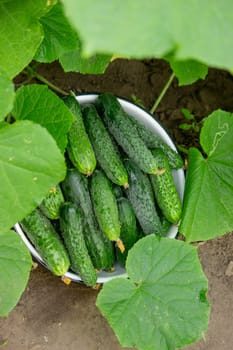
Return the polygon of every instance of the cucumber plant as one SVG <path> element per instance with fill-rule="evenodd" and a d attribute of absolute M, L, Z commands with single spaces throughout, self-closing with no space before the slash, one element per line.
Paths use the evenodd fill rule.
<path fill-rule="evenodd" d="M 192 131 L 195 133 L 199 134 L 203 123 L 204 122 L 204 118 L 199 121 L 196 118 L 194 114 L 190 113 L 189 109 L 183 108 L 182 107 L 181 111 L 186 120 L 186 122 L 179 124 L 179 128 L 182 130 L 187 131 Z"/>
<path fill-rule="evenodd" d="M 73 114 L 65 104 L 52 90 L 62 96 L 69 93 L 49 82 L 36 71 L 37 64 L 59 60 L 65 71 L 78 71 L 82 73 L 103 73 L 111 60 L 117 56 L 132 58 L 165 58 L 169 63 L 173 73 L 151 109 L 153 113 L 176 76 L 180 85 L 192 83 L 200 78 L 204 80 L 208 70 L 208 66 L 232 71 L 233 2 L 221 3 L 215 0 L 211 5 L 211 12 L 208 4 L 199 0 L 187 6 L 186 1 L 150 2 L 130 0 L 121 5 L 121 11 L 114 11 L 119 1 L 113 0 L 106 5 L 106 1 L 94 2 L 89 0 L 51 1 L 16 0 L 0 2 L 1 33 L 0 42 L 0 169 L 1 194 L 0 217 L 0 276 L 4 289 L 0 289 L 0 316 L 6 316 L 18 301 L 27 283 L 32 262 L 29 253 L 17 235 L 10 228 L 18 221 L 22 220 L 38 206 L 53 187 L 65 179 L 66 169 L 64 151 L 67 145 L 67 135 L 74 120 Z M 207 327 L 209 308 L 206 298 L 207 282 L 203 274 L 195 249 L 187 243 L 217 237 L 233 230 L 231 213 L 232 201 L 233 164 L 232 159 L 233 143 L 232 138 L 233 114 L 218 110 L 214 112 L 205 120 L 200 133 L 200 142 L 203 152 L 194 148 L 189 149 L 189 162 L 182 215 L 179 230 L 186 237 L 186 243 L 164 238 L 158 240 L 153 236 L 142 238 L 131 250 L 125 266 L 130 279 L 115 280 L 105 285 L 97 300 L 97 305 L 110 323 L 123 346 L 132 346 L 147 350 L 158 343 L 160 350 L 174 349 L 191 343 L 200 338 Z M 15 91 L 13 80 L 19 73 L 25 74 L 28 81 L 33 77 L 44 84 L 26 84 Z M 196 324 L 185 331 L 178 318 L 181 312 L 186 324 L 190 323 L 189 315 L 195 315 Z M 119 313 L 126 318 L 128 327 L 117 317 Z M 128 18 L 124 13 L 131 13 L 131 26 L 128 25 Z M 176 300 L 173 296 L 179 296 L 180 291 L 187 292 Z M 198 40 L 193 36 L 197 34 L 196 22 L 199 30 Z M 174 24 L 168 33 L 169 20 Z M 213 42 L 213 28 L 217 28 Z M 153 332 L 154 336 L 149 337 L 147 332 Z M 172 296 L 173 300 L 172 308 L 169 301 Z M 164 22 L 164 12 L 168 18 Z M 126 303 L 133 306 L 125 308 Z M 141 310 L 135 310 L 139 304 Z M 155 300 L 155 295 L 162 296 Z M 190 281 L 188 284 L 180 281 Z M 216 17 L 215 13 L 222 14 Z"/>

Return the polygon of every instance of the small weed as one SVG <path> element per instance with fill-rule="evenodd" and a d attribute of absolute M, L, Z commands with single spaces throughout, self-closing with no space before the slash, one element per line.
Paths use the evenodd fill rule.
<path fill-rule="evenodd" d="M 131 97 L 131 98 L 133 102 L 134 103 L 139 106 L 145 109 L 145 107 L 142 102 L 141 99 L 139 99 L 136 95 L 132 94 Z"/>
<path fill-rule="evenodd" d="M 184 107 L 181 111 L 186 120 L 187 118 L 187 123 L 183 123 L 179 124 L 179 128 L 182 130 L 187 131 L 192 131 L 195 133 L 199 134 L 200 131 L 205 118 L 204 117 L 201 121 L 197 121 L 195 116 L 192 114 L 191 114 L 189 110 L 185 108 Z"/>

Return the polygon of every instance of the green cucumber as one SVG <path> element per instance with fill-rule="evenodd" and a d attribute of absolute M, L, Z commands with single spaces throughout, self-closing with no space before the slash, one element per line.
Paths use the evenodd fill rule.
<path fill-rule="evenodd" d="M 177 152 L 164 142 L 163 141 L 160 137 L 147 128 L 139 122 L 136 119 L 132 118 L 137 126 L 137 129 L 140 136 L 143 140 L 147 146 L 147 147 L 151 149 L 158 148 L 162 149 L 165 154 L 167 155 L 169 162 L 170 165 L 172 169 L 178 169 L 183 167 L 183 162 L 182 158 L 178 152 Z"/>
<path fill-rule="evenodd" d="M 102 231 L 110 241 L 118 241 L 120 234 L 120 225 L 118 213 L 117 203 L 109 180 L 103 172 L 97 169 L 91 177 L 91 193 L 94 210 L 97 220 Z"/>
<path fill-rule="evenodd" d="M 181 210 L 182 212 L 181 203 L 175 185 L 170 166 L 167 157 L 162 150 L 158 149 L 154 149 L 152 152 L 154 156 L 157 160 L 159 165 L 160 172 L 154 175 L 150 175 L 151 182 L 153 187 L 155 196 L 157 203 L 166 219 L 172 223 L 177 223 L 181 216 Z"/>
<path fill-rule="evenodd" d="M 94 213 L 90 195 L 88 185 L 88 180 L 85 175 L 80 173 L 75 169 L 68 169 L 66 177 L 62 184 L 62 188 L 64 195 L 65 199 L 74 203 L 82 209 L 84 216 L 84 230 L 85 238 L 88 250 L 92 260 L 94 267 L 99 270 L 104 269 L 108 270 L 112 268 L 114 264 L 114 251 L 112 243 L 110 242 L 100 230 L 96 221 Z"/>
<path fill-rule="evenodd" d="M 79 274 L 83 282 L 88 286 L 95 286 L 97 279 L 97 274 L 94 267 L 91 259 L 89 255 L 85 240 L 83 229 L 82 214 L 80 210 L 77 206 L 71 203 L 67 202 L 62 205 L 61 209 L 60 224 L 61 233 L 70 258 L 71 264 L 71 268 L 75 273 Z"/>
<path fill-rule="evenodd" d="M 127 198 L 122 197 L 117 199 L 118 210 L 119 214 L 119 218 L 121 226 L 120 238 L 124 245 L 125 249 L 124 253 L 123 251 L 122 253 L 118 247 L 116 247 L 116 251 L 117 259 L 122 265 L 125 265 L 125 263 L 128 253 L 129 250 L 134 244 L 137 240 L 138 235 L 137 228 L 136 219 L 133 208 L 130 202 Z"/>
<path fill-rule="evenodd" d="M 89 137 L 93 146 L 96 156 L 98 162 L 108 177 L 113 183 L 127 187 L 128 183 L 128 178 L 127 173 L 123 165 L 119 155 L 116 151 L 111 139 L 103 123 L 96 110 L 94 105 L 86 105 L 83 109 L 83 114 L 85 126 Z"/>
<path fill-rule="evenodd" d="M 48 267 L 54 274 L 59 276 L 63 275 L 68 271 L 70 264 L 69 256 L 59 236 L 49 220 L 39 209 L 35 209 L 34 211 L 23 219 L 20 224 L 21 224 L 22 228 Z"/>
<path fill-rule="evenodd" d="M 163 236 L 165 236 L 166 237 L 171 226 L 171 222 L 168 221 L 165 217 L 166 216 L 162 216 L 160 217 L 163 230 Z"/>
<path fill-rule="evenodd" d="M 61 190 L 59 185 L 56 186 L 50 189 L 49 193 L 44 199 L 40 205 L 40 209 L 47 218 L 54 220 L 59 218 L 60 214 L 60 208 L 64 201 L 64 198 Z"/>
<path fill-rule="evenodd" d="M 67 149 L 68 155 L 71 161 L 76 168 L 82 173 L 87 175 L 91 175 L 94 170 L 96 166 L 96 161 L 95 154 L 87 134 L 85 128 L 82 117 L 81 107 L 75 97 L 69 96 L 64 99 L 65 103 L 69 108 L 75 117 L 75 120 L 72 125 L 68 133 L 68 142 Z"/>
<path fill-rule="evenodd" d="M 159 216 L 156 209 L 153 191 L 152 186 L 149 179 L 147 175 L 143 173 L 135 163 L 131 160 L 125 160 L 125 166 L 128 172 L 129 178 L 129 187 L 126 191 L 127 196 L 131 203 L 133 207 L 136 216 L 145 235 L 151 234 L 155 234 L 161 236 L 163 232 Z"/>
<path fill-rule="evenodd" d="M 114 185 L 112 186 L 113 192 L 116 198 L 119 198 L 123 196 L 123 192 L 121 187 L 117 185 L 112 184 Z"/>
<path fill-rule="evenodd" d="M 146 173 L 152 174 L 157 172 L 158 166 L 151 152 L 147 147 L 144 142 L 139 135 L 137 128 L 135 124 L 129 116 L 122 108 L 116 97 L 110 94 L 106 93 L 99 95 L 97 102 L 97 109 L 99 110 L 100 114 L 108 128 L 118 143 L 129 157 L 137 163 L 141 170 L 142 170 Z"/>

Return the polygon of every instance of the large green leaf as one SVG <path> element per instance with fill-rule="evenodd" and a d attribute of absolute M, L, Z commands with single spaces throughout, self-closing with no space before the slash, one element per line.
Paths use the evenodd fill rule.
<path fill-rule="evenodd" d="M 11 80 L 0 70 L 0 120 L 3 120 L 6 115 L 12 110 L 13 106 L 13 102 L 15 94 L 14 91 L 14 86 Z"/>
<path fill-rule="evenodd" d="M 67 143 L 67 133 L 72 123 L 74 117 L 72 113 L 60 98 L 50 90 L 48 88 L 46 85 L 31 84 L 26 86 L 23 86 L 17 90 L 15 102 L 13 112 L 14 117 L 21 120 L 28 119 L 40 124 L 47 128 L 56 141 L 61 150 L 64 151 Z"/>
<path fill-rule="evenodd" d="M 4 127 L 10 125 L 8 123 L 4 121 L 0 121 L 0 129 Z"/>
<path fill-rule="evenodd" d="M 59 149 L 55 141 L 46 129 L 42 128 L 41 126 L 30 121 L 20 121 L 0 129 L 0 181 L 1 185 L 0 198 L 0 231 L 4 232 L 15 224 L 15 222 L 20 220 L 30 212 L 38 205 L 39 205 L 51 187 L 52 187 L 64 178 L 66 170 L 64 158 Z"/>
<path fill-rule="evenodd" d="M 50 6 L 48 1 L 44 0 L 36 0 L 38 1 L 30 0 L 16 0 L 12 1 L 0 1 L 0 8 L 0 66 L 7 74 L 11 79 L 22 70 L 32 59 L 43 37 L 41 26 L 39 22 L 40 17 L 47 9 Z"/>
<path fill-rule="evenodd" d="M 189 163 L 186 182 L 183 209 L 183 213 L 179 231 L 185 236 L 187 241 L 192 241 L 207 240 L 222 235 L 233 230 L 232 210 L 233 206 L 233 118 L 233 114 L 219 110 L 212 113 L 205 121 L 200 136 L 200 143 L 207 157 L 204 157 L 196 148 L 191 148 L 189 152 Z"/>
<path fill-rule="evenodd" d="M 29 276 L 30 270 L 32 265 L 32 261 L 30 253 L 21 239 L 14 231 L 9 231 L 5 233 L 0 233 L 0 282 L 0 316 L 7 316 L 17 303 L 20 297 L 26 286 Z"/>
<path fill-rule="evenodd" d="M 48 12 L 42 17 L 41 17 L 40 21 L 43 26 L 44 34 L 44 38 L 34 57 L 37 61 L 44 62 L 51 62 L 57 59 L 67 51 L 76 49 L 78 39 L 77 34 L 68 21 L 64 15 L 62 6 L 59 2 Z"/>
<path fill-rule="evenodd" d="M 108 65 L 112 57 L 108 55 L 98 54 L 92 56 L 87 58 L 83 57 L 81 53 L 81 47 L 79 46 L 76 50 L 70 51 L 66 53 L 62 56 L 60 58 L 60 62 L 65 72 L 78 72 L 86 74 L 99 74 L 104 72 Z"/>
<path fill-rule="evenodd" d="M 114 0 L 109 1 L 103 0 L 95 1 L 90 0 L 68 1 L 63 1 L 67 14 L 79 32 L 83 42 L 85 52 L 90 54 L 97 53 L 117 54 L 137 58 L 163 57 L 166 53 L 175 51 L 176 60 L 193 59 L 208 65 L 233 70 L 233 48 L 232 44 L 233 30 L 233 2 L 214 0 L 210 2 L 199 0 L 160 0 L 156 1 L 146 0 L 129 0 L 121 2 Z"/>
<path fill-rule="evenodd" d="M 58 3 L 39 20 L 43 26 L 44 34 L 44 38 L 34 57 L 37 61 L 44 62 L 51 62 L 59 58 L 65 72 L 69 72 L 69 71 L 93 74 L 98 73 L 103 73 L 110 61 L 111 56 L 107 55 L 95 55 L 86 58 L 81 55 L 81 43 L 77 34 L 64 14 L 62 4 Z"/>
<path fill-rule="evenodd" d="M 159 239 L 153 234 L 138 241 L 130 251 L 127 259 L 126 268 L 129 279 L 119 278 L 106 283 L 97 298 L 97 305 L 115 332 L 122 346 L 135 347 L 142 350 L 150 350 L 154 349 L 165 350 L 174 350 L 178 347 L 182 347 L 191 343 L 202 337 L 207 327 L 209 315 L 209 305 L 205 295 L 207 288 L 207 280 L 202 271 L 196 248 L 183 242 L 166 238 Z"/>

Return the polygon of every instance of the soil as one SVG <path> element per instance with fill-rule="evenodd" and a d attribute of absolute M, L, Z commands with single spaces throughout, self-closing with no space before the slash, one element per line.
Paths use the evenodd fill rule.
<path fill-rule="evenodd" d="M 40 265 L 31 272 L 29 284 L 16 308 L 9 314 L 8 318 L 0 320 L 0 349 L 17 350 L 118 350 L 122 349 L 115 335 L 96 307 L 95 302 L 98 291 L 90 289 L 80 284 L 73 283 L 67 286 Z M 164 61 L 157 60 L 136 61 L 135 60 L 117 60 L 112 62 L 103 75 L 84 75 L 76 73 L 64 73 L 57 62 L 51 65 L 40 65 L 37 70 L 52 82 L 67 91 L 73 90 L 78 93 L 108 91 L 130 100 L 133 94 L 149 110 L 171 74 L 169 67 Z M 232 326 L 233 304 L 233 232 L 220 238 L 198 244 L 198 250 L 204 271 L 209 281 L 209 291 L 208 295 L 211 305 L 211 315 L 208 330 L 200 341 L 186 348 L 188 350 L 232 350 L 233 338 Z M 225 71 L 211 69 L 205 81 L 201 80 L 190 86 L 180 87 L 175 79 L 156 111 L 156 116 L 177 144 L 184 147 L 199 146 L 197 133 L 191 131 L 187 133 L 179 128 L 180 123 L 188 122 L 184 119 L 181 109 L 186 108 L 195 115 L 197 121 L 201 120 L 215 109 L 220 108 L 227 111 L 233 111 L 233 77 Z M 20 76 L 14 81 L 17 87 L 25 77 Z"/>

